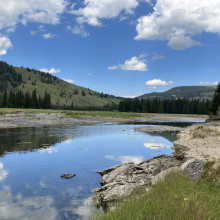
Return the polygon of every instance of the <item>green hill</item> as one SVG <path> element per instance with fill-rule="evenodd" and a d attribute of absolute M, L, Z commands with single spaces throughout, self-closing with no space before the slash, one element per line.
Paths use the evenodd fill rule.
<path fill-rule="evenodd" d="M 24 94 L 26 91 L 31 93 L 35 88 L 37 92 L 37 96 L 44 97 L 45 91 L 51 95 L 51 101 L 53 106 L 70 106 L 72 102 L 74 106 L 81 107 L 100 107 L 106 105 L 118 104 L 122 98 L 111 95 L 101 93 L 79 86 L 72 84 L 60 79 L 59 78 L 48 73 L 45 73 L 34 69 L 14 67 L 4 62 L 0 62 L 0 96 L 2 96 L 6 88 L 8 94 L 12 90 L 16 91 L 21 90 Z"/>
<path fill-rule="evenodd" d="M 203 100 L 201 99 L 206 99 L 211 100 L 213 97 L 214 93 L 216 89 L 216 86 L 183 86 L 179 87 L 175 87 L 167 91 L 161 93 L 155 92 L 147 94 L 145 94 L 137 98 L 149 99 L 153 99 L 157 98 L 162 100 L 166 99 L 175 98 L 173 99 L 182 98 L 186 98 L 191 100 L 198 99 Z"/>

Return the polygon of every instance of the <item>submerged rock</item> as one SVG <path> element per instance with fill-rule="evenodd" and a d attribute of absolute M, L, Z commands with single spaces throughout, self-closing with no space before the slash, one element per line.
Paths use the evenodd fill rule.
<path fill-rule="evenodd" d="M 62 174 L 60 177 L 63 179 L 70 179 L 76 176 L 76 174 Z"/>

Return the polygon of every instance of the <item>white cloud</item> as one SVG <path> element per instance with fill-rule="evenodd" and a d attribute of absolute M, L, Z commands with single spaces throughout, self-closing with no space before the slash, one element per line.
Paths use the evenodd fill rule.
<path fill-rule="evenodd" d="M 46 68 L 42 68 L 42 69 L 39 70 L 46 73 L 54 74 L 59 73 L 62 71 L 59 69 L 51 68 L 50 70 Z"/>
<path fill-rule="evenodd" d="M 71 31 L 73 34 L 79 35 L 83 37 L 88 37 L 89 35 L 89 33 L 85 31 L 84 26 L 82 25 L 75 25 L 72 29 L 71 26 L 67 26 L 67 30 Z"/>
<path fill-rule="evenodd" d="M 165 56 L 155 53 L 153 53 L 153 57 L 151 58 L 154 60 L 163 59 L 167 58 Z"/>
<path fill-rule="evenodd" d="M 0 22 L 0 29 L 5 28 L 12 27 L 16 26 L 17 23 L 27 24 L 29 22 L 34 22 L 48 24 L 58 24 L 60 20 L 60 16 L 64 11 L 67 5 L 67 1 L 65 0 L 49 0 L 45 1 L 41 0 L 36 0 L 32 1 L 28 0 L 12 0 L 5 2 L 5 0 L 0 0 L 0 13 L 1 17 Z"/>
<path fill-rule="evenodd" d="M 10 39 L 5 36 L 0 36 L 0 56 L 7 54 L 7 50 L 12 47 L 12 43 L 11 43 Z"/>
<path fill-rule="evenodd" d="M 65 81 L 69 83 L 74 84 L 76 82 L 74 80 L 70 79 L 62 79 Z"/>
<path fill-rule="evenodd" d="M 200 81 L 200 84 L 203 85 L 217 85 L 218 83 L 218 81 L 212 82 L 207 82 L 209 81 L 206 82 Z"/>
<path fill-rule="evenodd" d="M 9 33 L 10 32 L 14 32 L 18 23 L 25 25 L 29 22 L 33 22 L 47 24 L 58 24 L 60 21 L 60 16 L 64 11 L 68 4 L 68 0 L 45 0 L 47 1 L 39 0 L 10 0 L 6 1 L 4 0 L 0 0 L 0 30 L 5 30 Z M 7 53 L 7 49 L 11 48 L 12 44 L 10 40 L 6 37 L 0 36 L 0 55 L 4 55 Z M 32 36 L 37 33 L 31 32 Z"/>
<path fill-rule="evenodd" d="M 77 22 L 80 24 L 87 23 L 93 26 L 101 26 L 102 24 L 101 19 L 108 19 L 118 17 L 123 11 L 125 15 L 126 14 L 132 14 L 134 9 L 139 5 L 138 0 L 106 0 L 84 0 L 84 4 L 85 6 L 84 8 L 80 8 L 77 10 L 74 9 L 69 12 L 77 16 Z"/>
<path fill-rule="evenodd" d="M 142 94 L 134 95 L 129 95 L 123 96 L 121 97 L 128 98 L 133 98 L 138 97 L 144 94 L 143 92 Z"/>
<path fill-rule="evenodd" d="M 183 50 L 187 48 L 189 48 L 193 46 L 200 46 L 201 44 L 200 42 L 193 40 L 188 36 L 180 35 L 176 35 L 178 36 L 174 36 L 169 39 L 168 46 L 172 48 L 172 49 L 179 50 Z"/>
<path fill-rule="evenodd" d="M 106 155 L 105 158 L 108 159 L 117 161 L 121 163 L 133 162 L 133 163 L 137 164 L 141 163 L 144 159 L 144 157 L 142 156 L 118 156 Z"/>
<path fill-rule="evenodd" d="M 173 49 L 180 50 L 194 46 L 198 46 L 202 44 L 192 38 L 204 32 L 220 34 L 220 5 L 219 0 L 213 0 L 209 1 L 205 0 L 163 0 L 157 0 L 153 13 L 143 16 L 138 19 L 138 23 L 136 27 L 137 33 L 136 40 L 168 40 L 168 46 Z"/>
<path fill-rule="evenodd" d="M 44 34 L 41 36 L 45 39 L 51 39 L 57 36 L 57 35 L 50 33 L 45 33 L 47 34 Z"/>
<path fill-rule="evenodd" d="M 155 88 L 155 86 L 166 86 L 174 83 L 172 82 L 174 81 L 168 81 L 170 82 L 163 81 L 159 79 L 152 79 L 154 80 L 150 80 L 146 82 L 146 85 L 151 86 L 151 88 Z"/>
<path fill-rule="evenodd" d="M 124 64 L 120 64 L 115 66 L 108 67 L 109 70 L 114 70 L 119 69 L 133 71 L 146 71 L 148 70 L 145 58 L 147 56 L 145 55 L 141 55 L 138 57 L 133 57 L 129 60 L 126 60 Z"/>

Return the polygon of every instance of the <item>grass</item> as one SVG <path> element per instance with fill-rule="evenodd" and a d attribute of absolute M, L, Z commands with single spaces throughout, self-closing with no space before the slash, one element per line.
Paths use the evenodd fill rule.
<path fill-rule="evenodd" d="M 97 213 L 91 218 L 94 220 L 132 220 L 136 219 L 140 220 L 163 219 L 176 219 L 174 220 L 183 219 L 199 219 L 220 219 L 220 186 L 219 188 L 220 180 L 220 166 L 214 169 L 214 161 L 206 165 L 203 179 L 199 181 L 194 181 L 179 173 L 171 173 L 166 177 L 165 181 L 159 183 L 152 187 L 152 189 L 148 192 L 145 190 L 140 191 L 128 199 L 117 205 L 116 211 L 111 212 L 107 212 L 107 214 L 101 214 Z"/>
<path fill-rule="evenodd" d="M 190 129 L 190 133 L 192 134 L 193 138 L 205 138 L 211 136 L 219 136 L 220 134 L 217 130 L 210 128 L 206 128 L 202 126 L 198 126 L 198 127 Z"/>
<path fill-rule="evenodd" d="M 67 116 L 68 116 L 79 119 L 92 120 L 97 120 L 100 118 L 109 118 L 126 119 L 134 119 L 140 117 L 144 117 L 144 115 L 136 113 L 127 113 L 115 111 L 68 111 L 66 112 Z M 151 117 L 151 115 L 149 114 L 145 114 L 145 117 Z"/>
<path fill-rule="evenodd" d="M 101 120 L 114 118 L 115 119 L 127 119 L 134 120 L 140 118 L 149 118 L 155 116 L 163 116 L 184 117 L 206 117 L 208 116 L 194 115 L 169 114 L 165 114 L 145 113 L 132 113 L 113 111 L 83 111 L 61 110 L 41 109 L 24 109 L 0 108 L 0 115 L 9 113 L 18 112 L 20 111 L 25 113 L 26 114 L 49 113 L 47 114 L 54 113 L 66 113 L 66 116 L 71 117 L 76 119 L 87 120 Z"/>

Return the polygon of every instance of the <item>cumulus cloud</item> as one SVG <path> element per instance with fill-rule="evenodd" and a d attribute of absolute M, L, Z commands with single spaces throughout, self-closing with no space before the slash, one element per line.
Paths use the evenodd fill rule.
<path fill-rule="evenodd" d="M 172 82 L 174 81 L 168 81 L 170 82 L 163 81 L 160 79 L 152 79 L 154 80 L 150 80 L 146 82 L 146 85 L 151 86 L 151 87 L 156 88 L 155 86 L 166 86 L 174 83 Z"/>
<path fill-rule="evenodd" d="M 45 39 L 51 39 L 57 36 L 57 35 L 50 33 L 45 33 L 47 34 L 44 34 L 41 36 Z"/>
<path fill-rule="evenodd" d="M 70 79 L 62 79 L 65 81 L 69 83 L 74 84 L 76 82 L 74 80 Z"/>
<path fill-rule="evenodd" d="M 217 85 L 218 83 L 218 81 L 211 82 L 207 81 L 206 82 L 200 81 L 200 84 L 203 85 Z"/>
<path fill-rule="evenodd" d="M 192 1 L 188 0 L 157 0 L 153 13 L 143 16 L 138 19 L 138 23 L 136 27 L 137 33 L 136 40 L 168 40 L 168 46 L 173 49 L 180 50 L 188 48 L 194 46 L 200 46 L 201 43 L 192 38 L 204 32 L 220 34 L 220 7 L 219 0 L 205 1 L 207 0 L 196 0 Z"/>
<path fill-rule="evenodd" d="M 96 26 L 101 26 L 102 24 L 101 19 L 108 19 L 118 17 L 123 11 L 125 15 L 126 14 L 132 14 L 134 9 L 139 5 L 138 0 L 119 0 L 121 1 L 115 0 L 107 0 L 109 1 L 103 0 L 84 0 L 83 5 L 84 3 L 84 7 L 76 10 L 74 8 L 75 5 L 72 6 L 73 10 L 70 11 L 70 13 L 76 15 L 77 17 L 77 21 L 79 24 L 88 23 L 89 25 Z"/>
<path fill-rule="evenodd" d="M 18 23 L 25 25 L 29 22 L 33 22 L 47 24 L 58 24 L 60 21 L 60 16 L 64 11 L 68 4 L 68 0 L 46 0 L 48 1 L 36 0 L 32 1 L 28 0 L 11 0 L 6 2 L 5 0 L 0 0 L 0 30 L 5 30 L 9 33 L 10 32 L 14 32 Z M 0 36 L 0 55 L 5 55 L 8 49 L 12 47 L 11 41 L 6 37 Z M 31 32 L 32 36 L 37 33 Z"/>
<path fill-rule="evenodd" d="M 0 36 L 0 56 L 5 55 L 6 54 L 8 49 L 12 47 L 12 43 L 11 43 L 10 39 L 5 36 Z"/>
<path fill-rule="evenodd" d="M 67 26 L 67 30 L 71 31 L 73 34 L 79 35 L 83 37 L 88 37 L 89 35 L 89 33 L 85 31 L 85 29 L 83 25 L 76 25 L 72 28 L 71 26 Z"/>
<path fill-rule="evenodd" d="M 60 69 L 50 68 L 52 69 L 43 68 L 39 70 L 46 73 L 54 74 L 59 73 L 62 71 Z"/>
<path fill-rule="evenodd" d="M 146 55 L 141 55 L 138 57 L 133 57 L 129 60 L 126 60 L 124 64 L 115 65 L 115 66 L 108 67 L 109 70 L 114 70 L 119 69 L 131 71 L 147 71 L 148 69 L 148 67 L 146 63 L 146 58 L 145 60 Z"/>
<path fill-rule="evenodd" d="M 0 0 L 0 13 L 1 17 L 0 22 L 0 29 L 5 28 L 12 27 L 16 26 L 17 23 L 27 24 L 29 22 L 34 22 L 48 24 L 55 24 L 59 23 L 60 19 L 60 16 L 64 11 L 67 5 L 68 4 L 66 0 L 46 0 L 48 1 L 36 0 L 32 1 L 28 0 L 22 0 L 18 1 L 16 0 L 12 0 L 5 2 L 5 0 Z"/>

